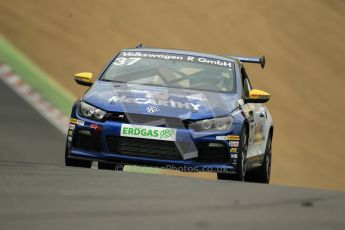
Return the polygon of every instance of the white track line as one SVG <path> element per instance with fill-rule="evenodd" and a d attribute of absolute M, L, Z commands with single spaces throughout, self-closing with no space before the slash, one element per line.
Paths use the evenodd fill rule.
<path fill-rule="evenodd" d="M 68 129 L 69 119 L 68 117 L 46 100 L 37 92 L 29 85 L 24 81 L 19 76 L 12 72 L 9 66 L 3 63 L 0 63 L 0 79 L 30 105 L 48 121 L 59 130 L 64 134 L 66 134 Z"/>

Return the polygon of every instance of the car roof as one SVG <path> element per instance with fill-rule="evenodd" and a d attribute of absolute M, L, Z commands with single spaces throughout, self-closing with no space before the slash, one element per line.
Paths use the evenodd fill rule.
<path fill-rule="evenodd" d="M 240 62 L 238 59 L 229 57 L 211 54 L 193 51 L 181 50 L 173 49 L 169 49 L 151 48 L 132 48 L 128 49 L 123 49 L 122 52 L 124 51 L 131 52 L 151 52 L 166 53 L 175 54 L 188 55 L 204 57 L 209 58 L 217 59 L 227 61 L 235 62 L 239 64 Z"/>

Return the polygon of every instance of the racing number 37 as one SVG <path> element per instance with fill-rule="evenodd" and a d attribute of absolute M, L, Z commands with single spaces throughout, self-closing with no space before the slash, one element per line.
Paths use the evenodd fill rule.
<path fill-rule="evenodd" d="M 122 58 L 118 58 L 112 63 L 115 65 L 131 65 L 137 62 L 138 61 L 142 59 L 140 58 L 126 58 L 120 57 Z"/>

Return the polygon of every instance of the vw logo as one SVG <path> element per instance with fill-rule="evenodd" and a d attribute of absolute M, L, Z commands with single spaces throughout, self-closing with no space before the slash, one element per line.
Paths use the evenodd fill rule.
<path fill-rule="evenodd" d="M 146 109 L 147 112 L 150 113 L 154 113 L 158 111 L 158 108 L 155 106 L 148 106 Z"/>

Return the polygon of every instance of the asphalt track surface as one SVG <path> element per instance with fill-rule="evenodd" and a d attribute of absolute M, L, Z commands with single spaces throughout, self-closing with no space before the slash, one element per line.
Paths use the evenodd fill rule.
<path fill-rule="evenodd" d="M 226 181 L 217 181 L 159 175 L 106 171 L 90 169 L 68 168 L 63 166 L 63 155 L 65 137 L 0 81 L 0 214 L 0 229 L 169 229 L 313 229 L 345 229 L 345 193 L 322 190 L 297 188 Z"/>

